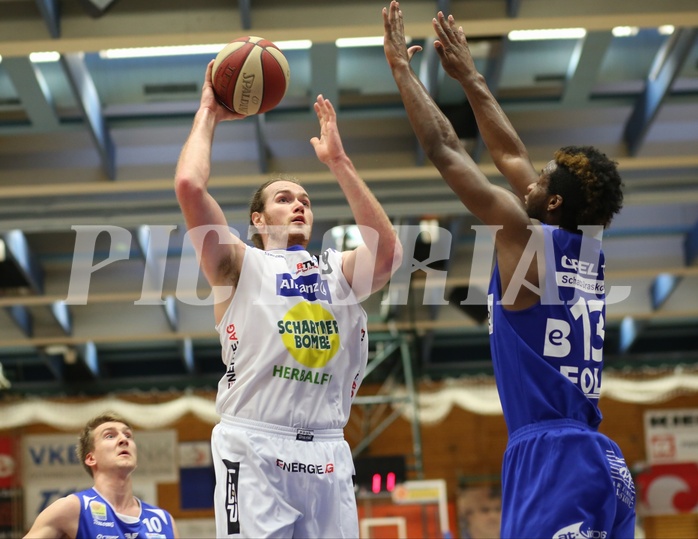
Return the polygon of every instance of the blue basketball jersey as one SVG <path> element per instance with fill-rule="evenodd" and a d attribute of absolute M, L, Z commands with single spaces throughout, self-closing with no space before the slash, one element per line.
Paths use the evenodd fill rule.
<path fill-rule="evenodd" d="M 542 299 L 538 304 L 520 311 L 506 310 L 502 304 L 502 290 L 498 266 L 496 264 L 489 290 L 488 303 L 491 349 L 496 381 L 507 425 L 510 433 L 525 425 L 547 420 L 572 419 L 596 428 L 603 417 L 598 408 L 602 372 L 605 310 L 604 261 L 600 240 L 590 235 L 575 234 L 556 227 L 541 224 L 545 246 L 545 274 L 541 276 Z"/>
<path fill-rule="evenodd" d="M 542 241 L 536 245 L 538 260 L 546 260 L 543 272 L 539 263 L 541 301 L 528 309 L 513 311 L 504 309 L 499 269 L 496 265 L 488 295 L 489 328 L 495 377 L 509 434 L 502 470 L 502 538 L 543 537 L 566 539 L 573 537 L 622 539 L 634 537 L 635 493 L 632 478 L 619 446 L 597 430 L 602 417 L 598 407 L 602 373 L 605 308 L 604 261 L 600 239 L 541 224 Z"/>
<path fill-rule="evenodd" d="M 139 500 L 141 507 L 141 515 L 132 522 L 127 522 L 123 516 L 117 514 L 112 507 L 94 488 L 73 494 L 80 499 L 81 509 L 76 539 L 93 539 L 97 537 L 105 537 L 129 539 L 151 539 L 174 538 L 173 519 L 168 512 L 160 508 L 150 505 Z"/>

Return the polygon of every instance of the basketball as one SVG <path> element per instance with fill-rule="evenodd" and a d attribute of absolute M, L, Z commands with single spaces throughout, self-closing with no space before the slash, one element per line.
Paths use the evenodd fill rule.
<path fill-rule="evenodd" d="M 287 91 L 290 75 L 289 65 L 281 50 L 271 41 L 255 36 L 244 36 L 236 39 L 227 44 L 216 56 L 212 70 L 212 83 L 215 95 L 220 103 L 232 111 L 246 116 L 267 112 L 279 104 Z"/>

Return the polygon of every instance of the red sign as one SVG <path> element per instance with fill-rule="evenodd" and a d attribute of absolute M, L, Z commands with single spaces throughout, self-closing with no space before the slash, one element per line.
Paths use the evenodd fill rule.
<path fill-rule="evenodd" d="M 14 442 L 12 438 L 4 437 L 0 437 L 0 489 L 11 488 L 18 485 L 17 466 L 17 461 L 14 449 Z"/>
<path fill-rule="evenodd" d="M 698 513 L 698 463 L 678 463 L 676 464 L 661 464 L 655 465 L 639 474 L 635 481 L 638 488 L 640 505 L 638 509 L 645 515 L 663 515 L 685 513 Z"/>

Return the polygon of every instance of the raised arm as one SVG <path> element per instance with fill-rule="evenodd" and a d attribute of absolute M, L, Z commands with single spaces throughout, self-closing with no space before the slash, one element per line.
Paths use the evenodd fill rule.
<path fill-rule="evenodd" d="M 327 166 L 336 178 L 348 202 L 357 225 L 371 230 L 375 234 L 363 233 L 365 243 L 354 250 L 343 252 L 343 272 L 348 282 L 358 294 L 362 298 L 383 287 L 402 260 L 402 247 L 389 219 L 381 205 L 360 176 L 344 150 L 337 125 L 336 113 L 330 101 L 319 95 L 314 106 L 320 125 L 320 137 L 312 137 L 311 142 L 319 160 Z"/>
<path fill-rule="evenodd" d="M 386 57 L 399 90 L 411 125 L 426 155 L 436 167 L 446 182 L 469 210 L 485 224 L 501 227 L 495 238 L 497 256 L 504 289 L 508 287 L 532 233 L 528 227 L 531 223 L 522 200 L 510 191 L 491 184 L 466 151 L 451 124 L 431 97 L 410 66 L 410 59 L 421 47 L 406 47 L 402 15 L 398 2 L 392 0 L 389 9 L 383 9 L 383 15 L 385 32 L 384 45 Z M 529 305 L 537 299 L 528 288 L 523 288 L 514 302 L 516 308 Z M 535 263 L 527 273 L 527 280 L 536 285 L 539 279 Z"/>
<path fill-rule="evenodd" d="M 468 209 L 485 224 L 500 225 L 511 223 L 525 226 L 529 222 L 523 207 L 511 192 L 492 185 L 467 153 L 450 122 L 434 101 L 411 67 L 410 60 L 422 47 L 406 47 L 402 15 L 398 2 L 393 1 L 388 9 L 383 9 L 385 35 L 384 42 L 385 54 L 403 101 L 410 123 L 426 155 L 437 168 L 445 180 Z"/>
<path fill-rule="evenodd" d="M 77 536 L 80 507 L 80 500 L 74 495 L 70 495 L 63 498 L 58 499 L 41 512 L 37 517 L 31 528 L 27 533 L 25 538 L 30 539 L 60 539 L 64 537 L 73 537 Z"/>
<path fill-rule="evenodd" d="M 499 104 L 491 93 L 483 76 L 477 71 L 462 27 L 457 27 L 452 14 L 447 17 L 440 11 L 433 23 L 438 39 L 434 44 L 442 65 L 447 74 L 460 83 L 473 110 L 480 133 L 496 166 L 507 180 L 518 197 L 523 200 L 529 185 L 538 179 L 538 175 L 530 161 L 527 150 Z"/>
<path fill-rule="evenodd" d="M 243 117 L 230 111 L 218 103 L 214 96 L 211 79 L 213 61 L 208 64 L 203 85 L 200 106 L 195 116 L 190 134 L 182 149 L 178 162 L 175 177 L 175 192 L 186 222 L 187 227 L 191 234 L 204 275 L 212 286 L 236 286 L 244 253 L 245 243 L 229 232 L 220 236 L 214 232 L 207 233 L 202 242 L 196 233 L 196 228 L 214 226 L 227 231 L 227 221 L 220 206 L 207 190 L 211 164 L 211 152 L 215 129 L 221 121 L 238 119 Z M 227 307 L 231 296 L 228 289 L 227 298 L 216 298 L 215 312 L 217 322 Z"/>

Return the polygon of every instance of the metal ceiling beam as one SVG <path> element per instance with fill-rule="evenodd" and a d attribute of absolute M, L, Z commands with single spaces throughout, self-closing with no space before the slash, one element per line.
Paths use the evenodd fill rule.
<path fill-rule="evenodd" d="M 5 309 L 9 316 L 26 337 L 33 337 L 33 317 L 30 310 L 27 307 L 19 305 L 12 305 L 14 306 L 6 307 Z"/>
<path fill-rule="evenodd" d="M 698 257 L 698 222 L 696 222 L 686 235 L 684 242 L 684 257 L 686 266 L 692 266 Z"/>
<path fill-rule="evenodd" d="M 519 14 L 522 0 L 506 0 L 507 9 L 507 13 L 508 17 L 512 18 L 516 18 Z"/>
<path fill-rule="evenodd" d="M 96 346 L 93 341 L 87 341 L 80 348 L 79 356 L 84 365 L 95 379 L 101 378 L 102 376 L 100 363 Z"/>
<path fill-rule="evenodd" d="M 193 343 L 191 338 L 187 337 L 180 342 L 180 351 L 182 356 L 182 360 L 188 373 L 193 374 L 197 372 Z"/>
<path fill-rule="evenodd" d="M 650 286 L 650 299 L 653 310 L 658 311 L 676 289 L 681 279 L 680 276 L 668 273 L 662 273 L 655 277 Z"/>
<path fill-rule="evenodd" d="M 59 121 L 54 106 L 51 92 L 42 74 L 27 57 L 11 57 L 3 59 L 2 65 L 10 77 L 15 88 L 21 89 L 17 94 L 33 128 L 44 130 L 56 130 L 59 126 Z"/>
<path fill-rule="evenodd" d="M 632 316 L 627 316 L 621 321 L 620 330 L 619 348 L 618 353 L 624 354 L 630 351 L 638 336 L 641 330 L 640 324 Z"/>
<path fill-rule="evenodd" d="M 58 0 L 36 0 L 36 3 L 43 17 L 50 34 L 52 38 L 60 38 L 60 8 Z"/>
<path fill-rule="evenodd" d="M 596 32 L 588 32 L 584 39 L 579 40 L 571 58 L 568 69 L 562 101 L 562 105 L 569 106 L 581 105 L 587 102 L 594 86 L 598 78 L 598 74 L 604 57 L 613 38 L 612 33 L 607 31 L 600 31 Z"/>
<path fill-rule="evenodd" d="M 238 7 L 240 15 L 241 26 L 243 30 L 250 30 L 252 25 L 251 20 L 251 0 L 238 0 Z"/>
<path fill-rule="evenodd" d="M 44 290 L 44 272 L 42 267 L 34 255 L 30 248 L 23 230 L 12 230 L 5 233 L 0 236 L 0 263 L 6 265 L 12 273 L 12 275 L 15 275 L 23 282 L 11 283 L 14 287 L 26 287 L 36 294 L 43 294 Z M 8 283 L 0 283 L 2 285 L 8 286 Z"/>
<path fill-rule="evenodd" d="M 624 139 L 631 156 L 637 154 L 665 98 L 670 92 L 672 86 L 692 48 L 698 34 L 698 28 L 678 28 L 658 52 L 652 69 L 645 83 L 645 87 L 626 124 L 624 132 Z"/>
<path fill-rule="evenodd" d="M 257 144 L 258 158 L 258 165 L 260 174 L 267 174 L 269 170 L 269 159 L 270 155 L 269 146 L 265 131 L 265 115 L 263 114 L 253 116 L 253 120 L 255 125 L 255 136 Z"/>
<path fill-rule="evenodd" d="M 179 332 L 179 319 L 176 300 L 173 295 L 169 295 L 165 297 L 165 301 L 163 307 L 166 317 L 168 324 L 173 332 Z"/>
<path fill-rule="evenodd" d="M 318 94 L 322 94 L 325 98 L 330 100 L 335 107 L 338 107 L 339 101 L 339 94 L 337 76 L 337 69 L 338 51 L 334 42 L 329 43 L 314 43 L 310 50 L 311 73 L 310 90 L 310 102 L 314 103 Z"/>
<path fill-rule="evenodd" d="M 0 56 L 23 56 L 35 51 L 56 50 L 61 53 L 102 50 L 117 47 L 161 46 L 206 43 L 223 43 L 244 30 L 234 19 L 236 14 L 232 4 L 223 7 L 221 2 L 214 6 L 199 2 L 190 9 L 181 9 L 181 3 L 172 2 L 173 9 L 165 13 L 161 10 L 144 11 L 136 1 L 136 8 L 129 10 L 128 3 L 101 20 L 75 16 L 71 17 L 71 39 L 46 39 L 44 25 L 38 25 L 34 20 L 0 17 Z M 565 2 L 539 2 L 541 14 L 531 14 L 527 3 L 523 4 L 522 15 L 515 18 L 503 16 L 504 8 L 497 2 L 480 2 L 481 9 L 473 8 L 470 2 L 456 2 L 452 7 L 453 16 L 464 24 L 469 37 L 503 36 L 515 29 L 583 27 L 589 31 L 610 30 L 617 26 L 655 27 L 658 23 L 682 27 L 698 26 L 698 11 L 693 0 L 653 3 L 648 10 L 648 2 L 599 2 L 592 8 L 588 2 L 575 3 Z M 276 2 L 273 9 L 259 9 L 255 11 L 255 33 L 273 41 L 309 39 L 315 43 L 334 43 L 337 38 L 375 35 L 380 29 L 379 11 L 358 9 L 351 2 Z M 412 2 L 407 13 L 406 29 L 413 39 L 433 38 L 431 23 L 435 8 L 432 2 Z"/>
<path fill-rule="evenodd" d="M 60 60 L 87 125 L 98 150 L 104 172 L 109 179 L 114 180 L 116 176 L 115 163 L 115 147 L 109 132 L 95 85 L 84 61 L 84 53 L 62 54 Z"/>
<path fill-rule="evenodd" d="M 64 301 L 55 301 L 50 305 L 50 310 L 55 320 L 66 335 L 72 335 L 73 331 L 73 322 L 72 315 L 68 306 Z"/>
<path fill-rule="evenodd" d="M 86 12 L 93 18 L 98 18 L 103 16 L 112 6 L 118 0 L 78 0 L 81 5 Z"/>
<path fill-rule="evenodd" d="M 68 350 L 66 347 L 66 352 L 56 353 L 50 353 L 54 350 L 49 350 L 45 349 L 39 349 L 38 354 L 47 368 L 60 384 L 65 383 L 66 379 L 66 369 L 65 354 Z"/>
<path fill-rule="evenodd" d="M 166 263 L 171 232 L 176 229 L 176 225 L 162 225 L 156 226 L 142 225 L 137 228 L 136 239 L 140 252 L 144 259 L 145 265 L 142 293 L 142 298 L 134 303 L 138 305 L 165 305 L 161 295 L 165 277 Z"/>

